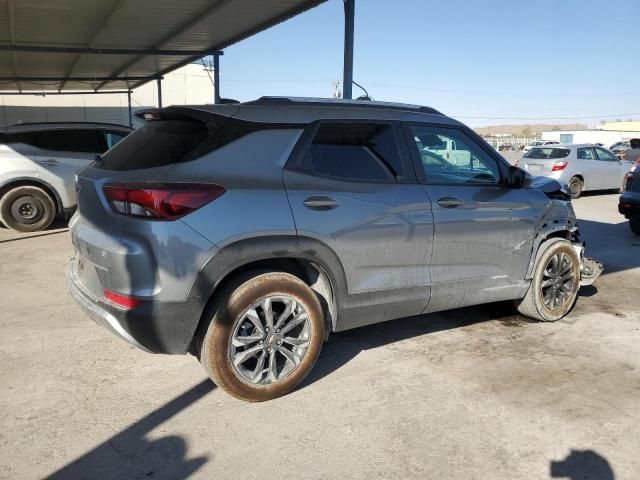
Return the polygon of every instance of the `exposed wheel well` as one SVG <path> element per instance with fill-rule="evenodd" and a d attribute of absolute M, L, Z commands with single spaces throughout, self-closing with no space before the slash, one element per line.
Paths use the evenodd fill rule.
<path fill-rule="evenodd" d="M 240 275 L 253 271 L 279 271 L 291 274 L 303 281 L 315 292 L 322 307 L 327 324 L 327 336 L 333 329 L 337 312 L 337 307 L 334 287 L 328 274 L 318 265 L 303 259 L 286 257 L 284 258 L 275 258 L 253 261 L 238 267 L 225 275 L 223 279 L 219 281 L 208 300 L 207 305 L 215 301 L 217 293 L 223 291 L 227 285 Z M 193 353 L 198 351 L 194 342 L 201 338 L 202 329 L 206 328 L 210 319 L 204 317 L 208 309 L 205 307 L 189 351 Z"/>
<path fill-rule="evenodd" d="M 61 213 L 63 210 L 62 203 L 57 193 L 54 189 L 45 183 L 34 179 L 20 179 L 4 185 L 0 188 L 0 199 L 6 193 L 14 188 L 22 186 L 30 186 L 42 189 L 53 201 L 56 208 L 56 215 Z"/>

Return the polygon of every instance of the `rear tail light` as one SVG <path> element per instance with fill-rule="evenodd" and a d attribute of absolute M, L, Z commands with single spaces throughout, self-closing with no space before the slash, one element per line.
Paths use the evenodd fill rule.
<path fill-rule="evenodd" d="M 144 302 L 126 295 L 121 294 L 105 289 L 104 292 L 104 298 L 108 301 L 116 305 L 121 308 L 128 309 L 132 309 L 138 306 Z"/>
<path fill-rule="evenodd" d="M 566 168 L 568 164 L 568 162 L 564 161 L 558 161 L 560 162 L 556 162 L 552 167 L 552 171 L 560 171 Z"/>
<path fill-rule="evenodd" d="M 631 190 L 631 187 L 633 183 L 633 171 L 626 174 L 624 190 Z"/>
<path fill-rule="evenodd" d="M 226 190 L 221 186 L 213 184 L 171 183 L 163 184 L 113 184 L 103 186 L 103 192 L 110 206 L 114 212 L 124 215 L 159 220 L 176 220 L 200 208 L 224 194 Z"/>

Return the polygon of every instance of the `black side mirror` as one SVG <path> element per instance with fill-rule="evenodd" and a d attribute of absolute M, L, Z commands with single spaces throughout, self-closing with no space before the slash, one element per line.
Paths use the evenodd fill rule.
<path fill-rule="evenodd" d="M 527 177 L 527 172 L 519 168 L 514 166 L 510 166 L 508 170 L 507 181 L 507 185 L 514 188 L 522 188 L 525 184 Z"/>

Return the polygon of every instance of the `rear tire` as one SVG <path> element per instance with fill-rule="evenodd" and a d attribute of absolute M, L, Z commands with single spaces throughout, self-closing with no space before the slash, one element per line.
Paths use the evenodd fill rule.
<path fill-rule="evenodd" d="M 12 189 L 5 193 L 0 200 L 0 219 L 5 226 L 13 230 L 20 232 L 32 232 L 44 230 L 51 224 L 56 215 L 56 207 L 54 201 L 43 189 L 33 186 L 20 186 Z"/>
<path fill-rule="evenodd" d="M 569 182 L 569 188 L 571 196 L 572 199 L 576 199 L 580 198 L 584 186 L 583 182 L 580 178 L 576 177 L 572 177 L 570 181 Z"/>
<path fill-rule="evenodd" d="M 580 280 L 580 259 L 573 246 L 569 241 L 562 239 L 553 239 L 540 247 L 542 251 L 538 254 L 531 284 L 524 298 L 516 301 L 516 307 L 522 315 L 541 321 L 556 321 L 562 318 L 571 310 L 577 298 Z"/>
<path fill-rule="evenodd" d="M 637 235 L 640 235 L 640 216 L 634 216 L 629 219 L 629 225 L 632 232 Z"/>
<path fill-rule="evenodd" d="M 236 398 L 254 402 L 269 400 L 288 394 L 304 380 L 313 367 L 320 353 L 325 335 L 325 323 L 322 308 L 314 292 L 303 282 L 293 275 L 282 272 L 255 273 L 243 275 L 229 285 L 207 311 L 206 316 L 211 319 L 201 341 L 199 351 L 200 360 L 206 372 L 219 387 Z"/>

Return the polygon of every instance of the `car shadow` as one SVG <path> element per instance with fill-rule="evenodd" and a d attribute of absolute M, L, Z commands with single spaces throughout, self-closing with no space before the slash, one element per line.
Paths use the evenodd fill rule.
<path fill-rule="evenodd" d="M 615 480 L 614 472 L 608 461 L 602 456 L 592 450 L 571 450 L 570 454 L 562 461 L 550 461 L 550 474 L 552 478 L 563 478 L 571 480 Z"/>
<path fill-rule="evenodd" d="M 319 358 L 315 366 L 301 386 L 303 388 L 314 383 L 342 367 L 363 351 L 373 349 L 407 339 L 442 331 L 459 328 L 490 320 L 498 320 L 506 327 L 513 327 L 534 321 L 519 315 L 511 302 L 499 302 L 490 304 L 468 307 L 436 313 L 397 319 L 358 328 L 342 332 L 332 333 L 322 350 Z"/>
<path fill-rule="evenodd" d="M 201 468 L 209 458 L 204 456 L 189 459 L 186 440 L 178 435 L 173 435 L 151 440 L 146 435 L 157 427 L 207 395 L 216 387 L 208 378 L 147 415 L 46 478 L 57 480 L 80 479 L 151 478 L 185 479 Z"/>

